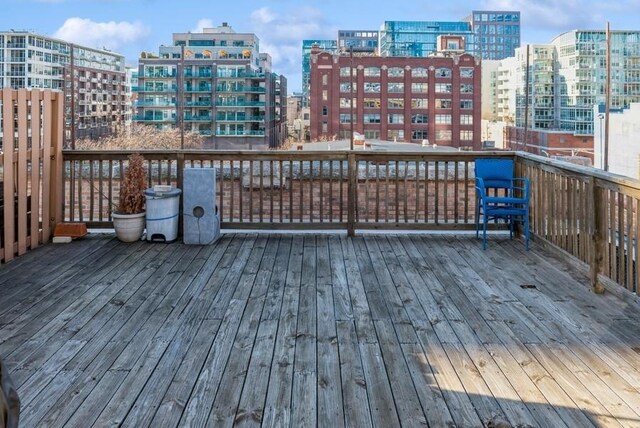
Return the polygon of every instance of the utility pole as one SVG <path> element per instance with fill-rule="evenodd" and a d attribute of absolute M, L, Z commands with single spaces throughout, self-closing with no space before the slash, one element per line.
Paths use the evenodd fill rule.
<path fill-rule="evenodd" d="M 529 114 L 529 106 L 530 72 L 530 46 L 531 45 L 527 44 L 526 49 L 526 62 L 525 81 L 525 108 L 524 131 L 524 135 L 523 150 L 526 151 L 527 145 L 528 124 Z"/>
<path fill-rule="evenodd" d="M 354 93 L 353 70 L 353 44 L 350 47 L 350 96 L 351 94 L 350 101 L 350 150 L 353 151 L 354 149 Z"/>
<path fill-rule="evenodd" d="M 604 171 L 609 171 L 609 119 L 610 109 L 611 87 L 611 35 L 609 22 L 607 22 L 606 27 L 606 75 L 605 98 L 605 125 L 604 148 Z"/>
<path fill-rule="evenodd" d="M 177 95 L 176 102 L 179 104 L 177 109 L 179 118 L 180 132 L 181 149 L 184 149 L 184 90 L 185 78 L 184 65 L 185 45 L 181 45 L 181 49 L 180 68 L 176 79 L 177 83 Z"/>

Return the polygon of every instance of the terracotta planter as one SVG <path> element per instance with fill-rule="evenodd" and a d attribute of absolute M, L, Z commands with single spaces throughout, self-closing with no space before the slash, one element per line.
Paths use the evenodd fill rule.
<path fill-rule="evenodd" d="M 145 212 L 134 214 L 119 214 L 114 212 L 112 215 L 113 223 L 117 238 L 123 242 L 134 242 L 140 240 L 144 231 L 145 225 Z"/>

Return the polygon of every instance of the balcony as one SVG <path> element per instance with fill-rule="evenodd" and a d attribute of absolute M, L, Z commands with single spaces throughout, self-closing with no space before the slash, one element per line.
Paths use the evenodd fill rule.
<path fill-rule="evenodd" d="M 266 135 L 264 130 L 254 130 L 234 131 L 230 131 L 216 130 L 215 135 L 218 136 L 226 136 L 241 137 L 252 136 L 263 137 Z"/>
<path fill-rule="evenodd" d="M 110 208 L 128 152 L 63 151 L 55 134 L 51 145 L 32 151 L 21 137 L 17 149 L 3 152 L 3 217 L 1 254 L 5 263 L 0 266 L 0 352 L 22 400 L 21 426 L 222 426 L 245 421 L 266 426 L 576 426 L 632 426 L 640 423 L 640 379 L 638 278 L 635 257 L 639 254 L 640 182 L 587 168 L 518 152 L 481 152 L 272 151 L 267 152 L 145 151 L 150 184 L 174 184 L 181 188 L 184 167 L 216 167 L 217 205 L 225 234 L 212 246 L 139 242 L 124 245 L 102 229 L 65 245 L 47 244 L 54 226 L 64 220 L 86 222 L 90 228 L 110 227 Z M 484 155 L 515 159 L 519 173 L 532 181 L 531 227 L 534 235 L 530 252 L 496 223 L 486 252 L 474 235 L 473 160 Z M 56 92 L 46 95 L 51 114 L 35 115 L 30 129 L 51 129 L 64 98 Z M 9 136 L 26 119 L 5 120 Z M 36 170 L 27 175 L 27 158 Z"/>
<path fill-rule="evenodd" d="M 212 88 L 211 86 L 206 86 L 194 87 L 186 86 L 184 89 L 185 92 L 211 92 Z"/>
<path fill-rule="evenodd" d="M 184 118 L 185 121 L 211 121 L 213 116 L 209 115 L 194 115 L 186 114 Z"/>
<path fill-rule="evenodd" d="M 264 107 L 266 102 L 260 101 L 237 100 L 236 100 L 234 101 L 216 101 L 215 105 L 221 107 Z"/>
<path fill-rule="evenodd" d="M 222 122 L 264 122 L 264 116 L 251 116 L 233 117 L 217 116 L 215 121 Z"/>

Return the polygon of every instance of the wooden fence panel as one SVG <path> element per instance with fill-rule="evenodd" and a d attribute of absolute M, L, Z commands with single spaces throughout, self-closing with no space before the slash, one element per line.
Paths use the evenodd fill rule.
<path fill-rule="evenodd" d="M 1 89 L 0 96 L 2 121 L 3 125 L 0 135 L 2 143 L 2 152 L 0 159 L 2 191 L 2 209 L 0 233 L 0 259 L 5 263 L 49 240 L 50 234 L 51 213 L 59 203 L 50 199 L 50 186 L 58 185 L 59 181 L 50 164 L 50 158 L 62 153 L 63 96 L 59 93 L 51 91 Z"/>

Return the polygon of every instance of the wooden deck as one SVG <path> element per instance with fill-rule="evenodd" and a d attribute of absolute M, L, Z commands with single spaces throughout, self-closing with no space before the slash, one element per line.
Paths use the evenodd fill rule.
<path fill-rule="evenodd" d="M 46 245 L 0 268 L 0 351 L 23 400 L 21 426 L 105 427 L 242 426 L 296 427 L 495 426 L 640 426 L 640 309 L 609 294 L 600 296 L 589 293 L 586 273 L 562 262 L 535 243 L 527 253 L 519 242 L 493 236 L 485 253 L 476 239 L 463 235 L 366 235 L 354 238 L 337 235 L 258 235 L 226 234 L 216 245 L 206 247 L 148 243 L 122 244 L 105 236 L 91 236 L 66 245 Z"/>

